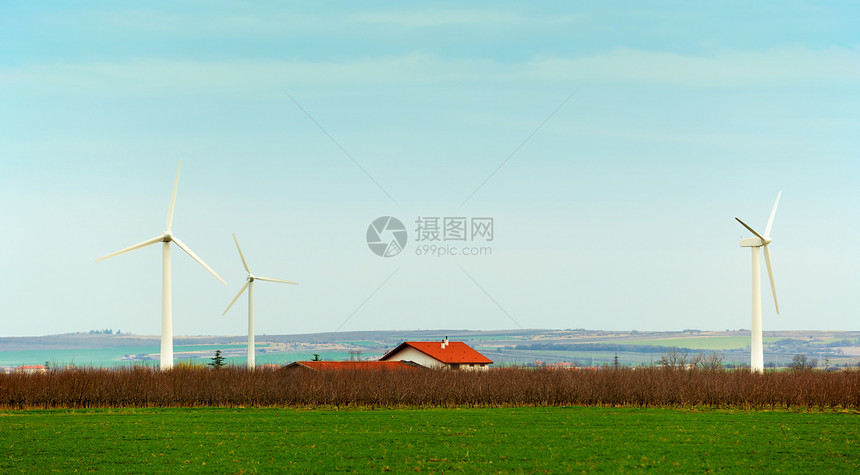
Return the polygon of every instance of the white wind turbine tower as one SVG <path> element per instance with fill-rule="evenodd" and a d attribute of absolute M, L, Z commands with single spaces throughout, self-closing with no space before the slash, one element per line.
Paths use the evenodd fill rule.
<path fill-rule="evenodd" d="M 160 235 L 143 242 L 102 257 L 96 259 L 97 262 L 121 254 L 160 242 L 162 243 L 162 298 L 161 343 L 160 366 L 162 370 L 170 369 L 173 365 L 173 350 L 172 319 L 170 242 L 174 243 L 226 285 L 225 281 L 211 268 L 197 256 L 194 252 L 175 236 L 172 233 L 172 224 L 181 166 L 181 160 L 178 167 L 166 221 L 166 230 Z"/>
<path fill-rule="evenodd" d="M 248 290 L 248 339 L 247 362 L 247 367 L 252 370 L 255 366 L 255 344 L 253 310 L 253 284 L 255 280 L 268 281 L 298 285 L 298 283 L 268 277 L 254 276 L 251 272 L 242 252 L 235 234 L 232 234 L 244 267 L 248 273 L 247 280 L 233 300 L 222 314 L 224 316 L 247 288 Z"/>
<path fill-rule="evenodd" d="M 768 247 L 771 242 L 770 233 L 774 218 L 781 194 L 779 191 L 763 236 L 739 219 L 735 219 L 756 237 L 741 239 L 740 247 L 750 247 L 752 251 L 752 315 L 751 338 L 751 370 L 755 372 L 762 372 L 764 368 L 762 326 L 761 301 L 760 248 L 763 248 L 771 288 L 777 315 L 780 314 L 775 290 L 771 259 Z"/>

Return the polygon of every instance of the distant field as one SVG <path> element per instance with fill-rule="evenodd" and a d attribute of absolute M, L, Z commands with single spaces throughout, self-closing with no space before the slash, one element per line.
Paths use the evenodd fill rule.
<path fill-rule="evenodd" d="M 447 335 L 453 341 L 463 341 L 487 355 L 498 367 L 533 364 L 537 359 L 545 363 L 574 362 L 579 366 L 613 364 L 617 352 L 621 365 L 642 365 L 657 361 L 664 347 L 676 346 L 690 348 L 691 353 L 718 351 L 724 354 L 726 363 L 739 364 L 749 362 L 749 331 L 735 331 L 694 333 L 686 332 L 614 332 L 571 330 L 535 330 L 487 332 L 460 330 L 436 330 L 432 331 L 396 332 L 373 331 L 332 333 L 307 335 L 258 335 L 258 349 L 272 345 L 271 351 L 257 353 L 257 362 L 284 365 L 297 360 L 312 359 L 316 352 L 325 360 L 346 360 L 358 349 L 364 359 L 375 359 L 404 341 L 420 341 L 442 339 Z M 160 350 L 158 336 L 118 335 L 76 333 L 36 337 L 0 337 L 0 367 L 42 364 L 47 361 L 53 366 L 102 367 L 115 367 L 133 364 L 157 364 L 157 354 Z M 770 331 L 765 338 L 765 362 L 784 366 L 794 354 L 805 354 L 809 357 L 841 366 L 860 365 L 860 332 L 834 332 Z M 231 350 L 224 353 L 228 364 L 244 365 L 246 360 L 244 338 L 240 336 L 177 336 L 175 351 L 177 361 L 208 363 L 216 349 Z M 152 360 L 122 360 L 124 354 L 152 356 Z M 825 345 L 844 341 L 838 348 Z M 779 340 L 787 340 L 779 346 L 773 344 Z"/>
<path fill-rule="evenodd" d="M 126 347 L 83 349 L 33 350 L 17 351 L 0 351 L 0 366 L 9 366 L 13 367 L 28 364 L 43 364 L 47 361 L 53 366 L 63 367 L 69 365 L 84 367 L 92 366 L 99 367 L 110 367 L 147 364 L 156 365 L 158 360 L 140 361 L 123 360 L 123 355 L 150 354 L 160 353 L 160 345 L 143 347 Z M 319 352 L 277 353 L 258 353 L 255 358 L 258 364 L 274 363 L 285 364 L 298 360 L 312 360 L 314 353 L 327 360 L 347 360 L 350 354 L 346 351 L 338 352 Z M 188 361 L 207 364 L 217 349 L 226 350 L 243 350 L 248 346 L 244 344 L 226 344 L 224 345 L 178 345 L 173 348 L 175 353 L 204 351 L 206 356 L 191 358 L 176 357 L 177 362 Z M 244 364 L 248 358 L 244 355 L 228 357 L 224 361 L 228 364 Z M 257 344 L 258 349 L 267 347 L 267 344 Z M 372 355 L 366 351 L 365 356 Z"/>
<path fill-rule="evenodd" d="M 750 345 L 750 340 L 749 336 L 744 337 L 738 336 L 710 336 L 708 337 L 686 337 L 659 339 L 623 340 L 613 340 L 612 343 L 617 343 L 627 345 L 646 345 L 671 347 L 673 346 L 701 350 L 712 350 L 743 349 Z M 765 344 L 782 339 L 779 337 L 764 337 L 763 341 Z"/>
<path fill-rule="evenodd" d="M 52 366 L 63 367 L 70 365 L 81 367 L 118 367 L 132 365 L 157 365 L 158 360 L 122 360 L 125 355 L 150 354 L 157 354 L 161 351 L 159 345 L 133 347 L 22 350 L 18 351 L 0 351 L 0 366 L 15 367 L 23 365 L 43 364 L 48 361 Z M 218 345 L 175 345 L 176 362 L 191 362 L 199 364 L 207 364 L 217 349 L 226 350 L 242 350 L 241 356 L 228 356 L 224 359 L 226 364 L 244 365 L 248 359 L 245 353 L 246 344 L 222 344 Z M 349 351 L 308 351 L 306 352 L 288 352 L 256 353 L 256 364 L 267 364 L 271 363 L 283 365 L 296 361 L 313 359 L 315 353 L 325 360 L 337 361 L 350 359 Z M 363 356 L 377 358 L 383 354 L 381 351 L 363 351 Z M 190 358 L 182 357 L 182 352 L 205 352 L 202 356 Z M 264 342 L 256 345 L 258 350 L 270 346 Z"/>
<path fill-rule="evenodd" d="M 26 364 L 42 364 L 47 361 L 52 365 L 63 366 L 69 365 L 106 367 L 127 365 L 133 363 L 146 365 L 146 361 L 137 361 L 121 360 L 125 355 L 150 354 L 160 353 L 160 345 L 141 347 L 122 347 L 104 348 L 36 350 L 8 351 L 0 351 L 0 366 L 16 366 Z M 210 358 L 217 349 L 225 350 L 230 349 L 243 349 L 248 346 L 244 344 L 227 344 L 223 345 L 174 345 L 174 353 L 193 352 L 211 352 Z M 263 348 L 269 345 L 258 345 L 258 348 Z M 154 364 L 158 361 L 150 361 Z"/>
<path fill-rule="evenodd" d="M 126 472 L 182 471 L 197 472 L 270 472 L 284 469 L 317 473 L 336 471 L 554 471 L 561 472 L 593 470 L 606 471 L 649 469 L 676 472 L 705 472 L 718 470 L 803 473 L 854 472 L 860 469 L 860 428 L 857 414 L 629 409 L 566 407 L 403 410 L 189 409 L 52 410 L 0 411 L 0 444 L 4 449 L 0 472 L 93 471 Z"/>
<path fill-rule="evenodd" d="M 256 364 L 264 364 L 268 363 L 284 365 L 297 361 L 304 361 L 313 360 L 315 353 L 321 359 L 325 361 L 345 361 L 350 358 L 350 354 L 346 351 L 335 352 L 329 351 L 318 351 L 314 352 L 303 352 L 263 353 L 258 353 L 255 357 Z M 234 363 L 244 365 L 248 359 L 245 355 L 234 359 L 228 360 L 229 365 Z M 363 358 L 374 356 L 375 352 L 362 352 Z M 379 352 L 379 356 L 383 355 Z M 377 355 L 374 359 L 379 357 Z"/>
<path fill-rule="evenodd" d="M 365 340 L 347 340 L 345 341 L 337 341 L 334 343 L 351 345 L 361 347 L 372 348 L 376 348 L 381 345 L 377 341 Z"/>
<path fill-rule="evenodd" d="M 471 336 L 469 340 L 476 341 L 507 341 L 522 340 L 523 336 L 518 335 L 514 335 L 496 336 L 489 335 L 485 336 Z"/>

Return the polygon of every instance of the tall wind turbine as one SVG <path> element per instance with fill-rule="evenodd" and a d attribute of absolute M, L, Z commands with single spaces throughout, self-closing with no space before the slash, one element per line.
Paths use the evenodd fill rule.
<path fill-rule="evenodd" d="M 235 234 L 233 234 L 234 241 L 236 245 L 245 270 L 248 272 L 247 280 L 231 303 L 228 306 L 222 315 L 226 315 L 227 312 L 247 288 L 249 293 L 248 302 L 248 340 L 247 367 L 252 370 L 255 366 L 255 344 L 253 310 L 253 284 L 255 280 L 268 281 L 298 285 L 298 283 L 268 277 L 254 276 L 251 272 L 242 252 Z"/>
<path fill-rule="evenodd" d="M 756 237 L 741 239 L 740 247 L 750 247 L 752 251 L 752 315 L 751 338 L 751 370 L 755 372 L 762 372 L 764 368 L 761 305 L 760 249 L 763 248 L 771 288 L 777 315 L 780 314 L 775 290 L 771 259 L 768 247 L 771 242 L 770 233 L 774 218 L 781 194 L 781 190 L 777 196 L 763 236 L 738 218 L 734 218 Z"/>
<path fill-rule="evenodd" d="M 172 224 L 181 166 L 180 160 L 177 171 L 166 222 L 166 230 L 160 235 L 140 243 L 96 259 L 96 262 L 160 242 L 162 243 L 162 298 L 161 343 L 160 366 L 162 370 L 170 369 L 173 365 L 172 305 L 171 298 L 171 265 L 170 256 L 171 252 L 170 243 L 174 243 L 226 285 L 225 281 L 211 268 L 204 262 L 188 247 L 172 233 Z"/>

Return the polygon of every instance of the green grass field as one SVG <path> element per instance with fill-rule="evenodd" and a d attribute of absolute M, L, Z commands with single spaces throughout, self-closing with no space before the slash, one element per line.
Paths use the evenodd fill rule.
<path fill-rule="evenodd" d="M 45 410 L 0 412 L 0 472 L 94 471 L 125 472 L 182 471 L 237 472 L 303 470 L 318 473 L 342 470 L 375 471 L 581 471 L 656 470 L 668 472 L 748 471 L 811 473 L 829 471 L 856 473 L 860 466 L 860 415 L 843 413 L 810 413 L 593 408 L 412 409 L 397 410 L 197 409 Z"/>

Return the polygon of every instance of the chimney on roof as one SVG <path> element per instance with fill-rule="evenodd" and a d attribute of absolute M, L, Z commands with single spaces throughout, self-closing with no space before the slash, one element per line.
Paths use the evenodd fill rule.
<path fill-rule="evenodd" d="M 446 336 L 444 340 L 442 341 L 441 348 L 444 349 L 449 345 L 448 337 Z"/>

